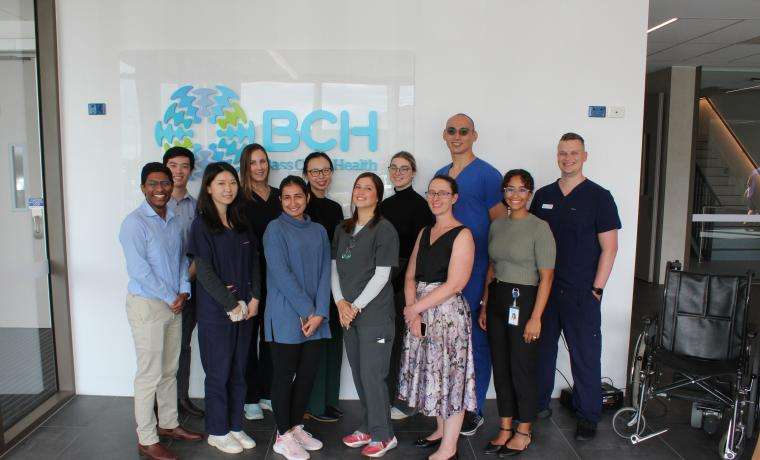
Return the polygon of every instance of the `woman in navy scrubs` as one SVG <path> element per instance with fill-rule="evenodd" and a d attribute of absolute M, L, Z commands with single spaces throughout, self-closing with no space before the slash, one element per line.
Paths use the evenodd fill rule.
<path fill-rule="evenodd" d="M 242 150 L 240 164 L 241 191 L 245 204 L 245 216 L 260 245 L 259 252 L 260 271 L 262 276 L 261 283 L 261 301 L 259 305 L 259 314 L 253 319 L 254 325 L 246 373 L 247 391 L 244 409 L 245 417 L 250 420 L 260 420 L 264 418 L 262 409 L 271 410 L 270 389 L 272 377 L 272 362 L 269 347 L 264 338 L 263 318 L 265 314 L 266 284 L 266 264 L 263 247 L 263 235 L 269 223 L 280 215 L 281 211 L 279 188 L 268 185 L 270 162 L 266 150 L 260 144 L 254 143 L 246 146 Z"/>
<path fill-rule="evenodd" d="M 188 253 L 196 265 L 198 334 L 202 364 L 205 372 L 205 388 L 206 428 L 209 444 L 226 453 L 237 453 L 255 447 L 255 443 L 242 429 L 243 406 L 246 393 L 245 373 L 253 325 L 251 319 L 257 313 L 260 296 L 259 258 L 256 238 L 245 221 L 237 171 L 227 162 L 210 163 L 205 169 L 197 203 L 198 215 L 191 226 Z"/>

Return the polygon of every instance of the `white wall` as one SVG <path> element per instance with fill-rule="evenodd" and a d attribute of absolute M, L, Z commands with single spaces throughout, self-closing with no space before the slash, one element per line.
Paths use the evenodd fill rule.
<path fill-rule="evenodd" d="M 467 1 L 307 1 L 271 2 L 243 0 L 226 2 L 170 1 L 103 2 L 96 0 L 62 0 L 58 1 L 62 118 L 72 321 L 78 393 L 131 395 L 134 366 L 133 348 L 124 310 L 126 278 L 122 254 L 116 237 L 123 213 L 125 174 L 120 156 L 119 55 L 123 50 L 223 49 L 410 50 L 415 58 L 415 102 L 414 145 L 408 146 L 418 157 L 423 170 L 416 186 L 421 189 L 434 170 L 449 160 L 440 135 L 447 116 L 464 110 L 476 120 L 480 137 L 475 151 L 502 171 L 519 166 L 534 172 L 539 185 L 557 178 L 554 151 L 559 135 L 570 130 L 584 134 L 590 154 L 586 171 L 590 177 L 611 190 L 619 206 L 623 226 L 617 262 L 606 292 L 603 308 L 603 374 L 624 385 L 632 296 L 643 104 L 647 3 L 624 0 Z M 627 114 L 623 119 L 590 119 L 585 116 L 589 104 L 624 106 Z M 87 102 L 108 102 L 108 116 L 87 117 Z M 344 379 L 344 397 L 354 394 L 349 381 Z M 201 389 L 196 372 L 191 392 L 197 394 Z M 559 360 L 568 377 L 565 354 Z"/>

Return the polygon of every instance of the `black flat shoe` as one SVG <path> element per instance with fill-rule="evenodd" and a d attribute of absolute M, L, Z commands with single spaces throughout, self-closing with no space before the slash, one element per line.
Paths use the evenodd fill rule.
<path fill-rule="evenodd" d="M 418 448 L 424 448 L 424 449 L 436 447 L 440 445 L 442 438 L 434 440 L 429 440 L 424 437 L 420 437 L 414 442 L 414 446 Z"/>
<path fill-rule="evenodd" d="M 196 418 L 200 418 L 205 415 L 204 411 L 193 404 L 189 398 L 183 398 L 178 401 L 178 409 L 182 412 Z"/>
<path fill-rule="evenodd" d="M 320 414 L 320 415 L 309 413 L 311 412 L 305 412 L 303 419 L 307 420 L 312 420 L 317 422 L 326 423 L 333 423 L 339 421 L 338 417 L 327 415 L 329 414 Z"/>
<path fill-rule="evenodd" d="M 520 435 L 528 437 L 530 442 L 526 445 L 524 449 L 520 450 L 507 447 L 506 444 L 502 447 L 498 453 L 498 457 L 501 458 L 510 457 L 519 455 L 528 450 L 529 447 L 532 443 L 532 433 L 525 433 L 515 429 L 515 436 Z"/>
<path fill-rule="evenodd" d="M 511 438 L 511 435 L 505 442 L 504 444 L 496 444 L 496 445 L 489 441 L 483 449 L 483 453 L 487 455 L 497 454 L 502 448 Z M 505 431 L 513 433 L 513 428 L 506 429 L 500 427 L 500 431 Z"/>
<path fill-rule="evenodd" d="M 330 416 L 341 418 L 344 416 L 344 412 L 339 408 L 334 406 L 327 406 L 325 410 L 325 413 Z"/>

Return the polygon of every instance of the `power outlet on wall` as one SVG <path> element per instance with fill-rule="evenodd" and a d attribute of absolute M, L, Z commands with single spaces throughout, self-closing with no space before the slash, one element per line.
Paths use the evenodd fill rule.
<path fill-rule="evenodd" d="M 607 112 L 607 117 L 610 118 L 624 118 L 625 116 L 625 108 L 621 106 L 610 106 Z"/>

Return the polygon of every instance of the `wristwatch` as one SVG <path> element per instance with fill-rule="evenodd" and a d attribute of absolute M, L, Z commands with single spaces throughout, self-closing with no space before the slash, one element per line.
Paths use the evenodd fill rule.
<path fill-rule="evenodd" d="M 603 294 L 603 288 L 599 288 L 592 286 L 591 291 L 601 297 Z"/>

